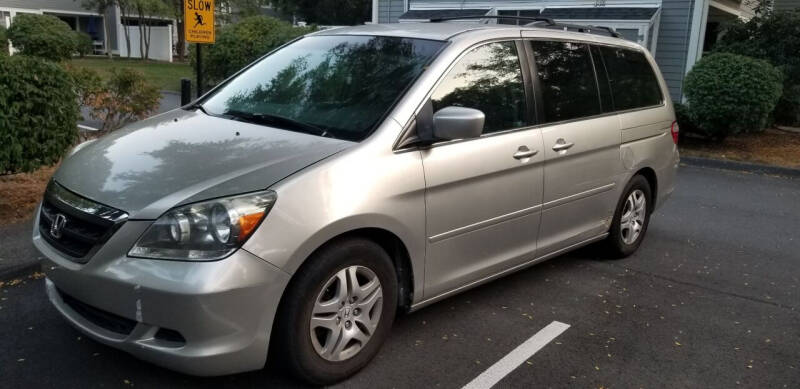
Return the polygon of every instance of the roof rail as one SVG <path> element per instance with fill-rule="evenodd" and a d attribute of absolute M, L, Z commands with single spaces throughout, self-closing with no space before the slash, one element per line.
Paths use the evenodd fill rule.
<path fill-rule="evenodd" d="M 611 36 L 612 37 L 621 38 L 621 35 L 614 29 L 610 27 L 602 26 L 581 25 L 561 23 L 557 23 L 553 19 L 545 17 L 532 17 L 504 15 L 466 15 L 464 16 L 442 17 L 429 19 L 429 22 L 434 23 L 457 20 L 472 19 L 509 19 L 529 21 L 525 26 L 531 27 L 539 27 L 560 30 Z M 599 30 L 604 31 L 601 33 L 592 30 Z"/>
<path fill-rule="evenodd" d="M 602 26 L 583 25 L 560 23 L 556 23 L 551 21 L 551 22 L 536 21 L 526 24 L 525 26 L 539 27 L 567 31 L 596 34 L 599 35 L 606 35 L 617 38 L 623 37 L 612 27 Z M 603 32 L 595 31 L 592 30 L 600 30 Z"/>
<path fill-rule="evenodd" d="M 471 19 L 507 19 L 524 20 L 534 22 L 544 22 L 550 24 L 556 24 L 551 18 L 541 17 L 532 17 L 504 15 L 466 15 L 464 16 L 442 17 L 429 19 L 429 22 L 436 23 L 446 21 L 458 20 Z"/>

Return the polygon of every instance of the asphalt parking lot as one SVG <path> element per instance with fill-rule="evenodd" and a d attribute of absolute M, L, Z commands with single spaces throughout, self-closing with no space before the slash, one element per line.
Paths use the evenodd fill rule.
<path fill-rule="evenodd" d="M 496 387 L 698 387 L 798 388 L 800 379 L 800 180 L 683 166 L 679 172 L 678 187 L 671 200 L 656 213 L 641 249 L 630 258 L 614 261 L 602 259 L 596 247 L 591 246 L 544 263 L 399 318 L 381 353 L 366 369 L 339 387 L 461 388 L 554 320 L 571 326 L 500 380 Z M 164 370 L 87 339 L 63 321 L 45 299 L 43 280 L 29 279 L 0 291 L 0 387 L 48 387 L 79 388 L 108 387 L 274 387 L 299 386 L 278 368 L 226 377 L 194 378 Z"/>

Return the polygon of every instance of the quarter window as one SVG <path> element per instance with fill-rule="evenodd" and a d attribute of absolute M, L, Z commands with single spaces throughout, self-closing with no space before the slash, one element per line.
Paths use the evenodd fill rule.
<path fill-rule="evenodd" d="M 587 45 L 571 42 L 549 41 L 530 41 L 533 52 L 543 100 L 544 112 L 543 122 L 554 122 L 601 114 L 601 109 L 596 80 L 592 62 Z"/>
<path fill-rule="evenodd" d="M 661 89 L 652 68 L 643 53 L 628 49 L 600 46 L 600 50 L 605 65 L 612 94 L 615 110 L 625 110 L 662 104 L 663 100 Z"/>
<path fill-rule="evenodd" d="M 453 67 L 431 96 L 432 105 L 434 112 L 448 106 L 457 106 L 478 109 L 485 113 L 484 133 L 488 133 L 525 126 L 529 124 L 527 120 L 524 86 L 518 54 L 514 42 L 497 42 L 480 46 L 471 50 Z"/>

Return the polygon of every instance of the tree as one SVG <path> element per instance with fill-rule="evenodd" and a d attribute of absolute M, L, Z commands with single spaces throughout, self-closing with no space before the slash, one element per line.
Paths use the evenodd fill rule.
<path fill-rule="evenodd" d="M 149 59 L 149 52 L 151 40 L 151 30 L 153 21 L 153 17 L 168 15 L 169 10 L 166 4 L 161 0 L 131 0 L 133 8 L 137 14 L 138 24 L 140 35 L 140 48 L 141 58 L 145 59 Z"/>
<path fill-rule="evenodd" d="M 185 60 L 186 48 L 184 18 L 184 0 L 167 0 L 167 6 L 171 11 L 171 16 L 173 16 L 176 21 L 177 34 L 178 38 L 177 43 L 177 53 L 180 61 Z"/>
<path fill-rule="evenodd" d="M 351 25 L 362 24 L 366 21 L 371 20 L 371 0 L 276 0 L 271 2 L 280 11 L 286 14 L 296 16 L 312 24 L 327 25 Z"/>
<path fill-rule="evenodd" d="M 132 11 L 132 6 L 133 0 L 117 0 L 118 6 L 119 4 L 121 22 L 126 45 L 127 57 L 131 59 L 130 33 L 129 26 L 124 24 L 127 19 Z"/>
<path fill-rule="evenodd" d="M 88 10 L 94 10 L 105 18 L 108 10 L 116 5 L 117 5 L 117 0 L 82 0 L 82 7 Z M 104 32 L 106 49 L 109 60 L 113 57 L 109 39 L 111 35 L 111 23 L 107 20 L 104 24 Z"/>
<path fill-rule="evenodd" d="M 772 11 L 768 8 L 763 9 L 747 22 L 737 21 L 727 26 L 722 36 L 714 48 L 714 52 L 721 52 L 732 53 L 766 60 L 781 70 L 784 75 L 784 83 L 783 94 L 776 108 L 774 116 L 777 123 L 792 125 L 800 124 L 800 58 L 797 54 L 800 50 L 800 10 L 786 11 Z"/>

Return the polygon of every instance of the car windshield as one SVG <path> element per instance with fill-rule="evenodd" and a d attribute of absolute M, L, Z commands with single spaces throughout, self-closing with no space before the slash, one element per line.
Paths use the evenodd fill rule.
<path fill-rule="evenodd" d="M 410 84 L 416 79 L 445 43 L 431 40 L 375 36 L 342 36 L 311 36 L 300 39 L 264 58 L 216 91 L 202 103 L 202 108 L 209 114 L 274 126 L 279 128 L 356 141 L 361 141 L 369 135 Z"/>

